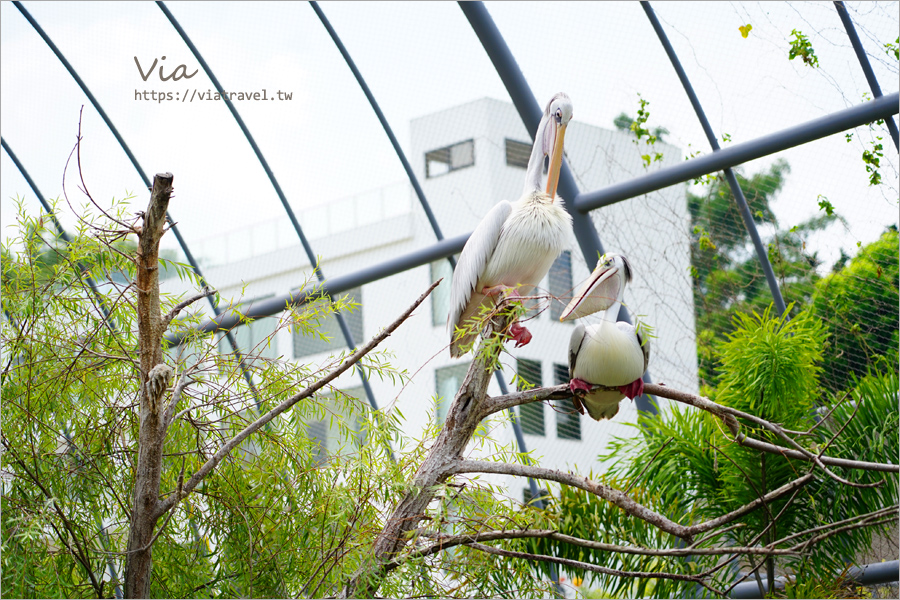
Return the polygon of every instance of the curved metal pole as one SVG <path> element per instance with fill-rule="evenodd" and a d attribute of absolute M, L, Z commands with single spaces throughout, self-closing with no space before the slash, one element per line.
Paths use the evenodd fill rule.
<path fill-rule="evenodd" d="M 60 61 L 79 86 L 108 127 L 124 151 L 147 188 L 151 189 L 151 183 L 132 152 L 105 111 L 75 70 L 58 48 L 35 20 L 19 1 L 12 2 Z M 167 219 L 170 224 L 170 229 L 174 234 L 189 263 L 200 280 L 205 286 L 207 282 L 171 215 L 167 212 Z M 226 336 L 238 360 L 244 376 L 259 404 L 258 395 L 242 356 L 238 349 L 232 331 L 227 331 Z M 211 295 L 207 299 L 215 315 L 221 314 L 217 304 Z"/>
<path fill-rule="evenodd" d="M 498 74 L 501 78 L 530 135 L 534 139 L 542 114 L 540 107 L 523 74 L 504 39 L 486 9 L 481 2 L 457 2 L 462 10 L 490 58 Z M 587 265 L 592 265 L 605 251 L 590 216 L 574 209 L 574 201 L 578 195 L 577 185 L 565 159 L 563 159 L 558 186 L 558 194 L 566 201 L 565 206 L 573 220 L 573 230 Z M 658 413 L 656 407 L 647 396 L 643 395 L 634 400 L 638 410 L 654 414 Z M 632 323 L 627 309 L 622 305 L 617 319 Z M 652 382 L 649 371 L 642 376 L 644 381 L 648 383 Z"/>
<path fill-rule="evenodd" d="M 786 307 L 775 275 L 760 237 L 744 194 L 733 171 L 729 168 L 723 170 L 727 181 L 736 200 L 747 231 L 750 236 L 779 314 L 785 314 Z M 681 64 L 676 54 L 652 8 L 648 1 L 642 1 L 641 5 L 650 21 L 672 64 L 686 92 L 711 146 L 714 153 L 721 150 L 717 139 Z"/>
<path fill-rule="evenodd" d="M 508 412 L 514 433 L 520 453 L 524 455 L 528 452 L 518 416 L 513 408 L 509 408 Z M 530 503 L 540 510 L 544 510 L 544 503 L 540 496 L 536 481 L 529 476 L 527 479 L 532 499 Z M 564 590 L 559 582 L 559 577 L 554 563 L 549 564 L 550 577 L 553 582 L 557 595 L 561 598 L 566 598 Z M 509 394 L 508 386 L 503 378 L 500 370 L 495 370 L 495 378 L 501 390 L 501 394 L 505 396 Z M 530 457 L 524 456 L 526 464 L 532 464 Z"/>
<path fill-rule="evenodd" d="M 414 172 L 384 115 L 361 74 L 336 32 L 318 5 L 317 1 L 310 1 L 309 3 L 324 26 L 349 67 L 379 120 L 406 172 L 408 178 L 414 189 L 434 233 L 439 241 L 445 239 L 439 225 Z M 453 256 L 446 257 L 454 270 L 457 262 Z"/>
<path fill-rule="evenodd" d="M 5 150 L 36 196 L 57 230 L 59 235 L 68 246 L 71 242 L 69 236 L 65 231 L 48 203 L 41 193 L 23 165 L 4 139 L 0 136 L 0 145 Z M 104 321 L 112 332 L 116 333 L 116 328 L 105 301 L 105 298 L 100 294 L 92 277 L 84 271 L 84 275 L 87 283 L 96 301 L 95 306 L 100 309 L 104 317 Z"/>
<path fill-rule="evenodd" d="M 157 4 L 189 48 L 225 102 L 229 110 L 249 143 L 275 190 L 286 212 L 303 247 L 311 266 L 314 266 L 316 276 L 320 282 L 325 282 L 325 276 L 317 266 L 316 256 L 311 247 L 292 209 L 274 175 L 257 144 L 225 91 L 196 47 L 170 11 L 161 0 Z M 349 349 L 355 348 L 356 344 L 343 315 L 339 312 L 334 313 Z M 377 412 L 378 406 L 370 385 L 362 369 L 357 366 L 356 370 L 360 377 L 370 405 Z"/>
<path fill-rule="evenodd" d="M 851 19 L 843 1 L 835 1 L 834 4 L 846 31 L 874 97 L 878 98 L 882 96 L 882 91 Z M 900 143 L 897 125 L 891 117 L 884 119 L 896 148 L 900 149 Z"/>

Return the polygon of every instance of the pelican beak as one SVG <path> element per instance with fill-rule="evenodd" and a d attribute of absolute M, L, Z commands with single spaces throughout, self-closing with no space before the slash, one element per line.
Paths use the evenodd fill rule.
<path fill-rule="evenodd" d="M 591 293 L 598 291 L 602 283 L 619 272 L 618 266 L 596 268 L 589 278 L 583 282 L 576 292 L 560 318 L 562 322 L 589 315 L 609 308 L 616 300 L 616 294 L 604 289 L 602 293 Z"/>
<path fill-rule="evenodd" d="M 554 141 L 552 150 L 550 154 L 550 161 L 548 169 L 548 174 L 546 192 L 551 198 L 555 198 L 558 184 L 563 155 L 564 143 L 564 138 L 567 124 L 554 124 Z"/>

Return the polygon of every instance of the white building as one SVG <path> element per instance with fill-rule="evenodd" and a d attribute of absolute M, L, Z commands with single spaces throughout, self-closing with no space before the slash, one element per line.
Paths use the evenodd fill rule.
<path fill-rule="evenodd" d="M 595 211 L 592 216 L 606 250 L 624 253 L 634 265 L 635 279 L 626 291 L 625 305 L 655 330 L 649 369 L 653 380 L 686 391 L 697 392 L 697 367 L 690 265 L 690 223 L 683 186 L 678 186 Z M 470 232 L 495 202 L 521 196 L 531 142 L 513 105 L 492 99 L 483 99 L 412 120 L 411 162 L 446 238 Z M 368 340 L 396 317 L 438 277 L 445 277 L 428 304 L 424 305 L 383 344 L 395 354 L 394 365 L 407 370 L 413 379 L 403 391 L 389 381 L 370 381 L 379 407 L 401 409 L 409 435 L 418 437 L 436 407 L 436 398 L 452 399 L 471 359 L 450 359 L 446 316 L 451 272 L 445 260 L 365 285 L 353 294 L 363 309 L 346 316 L 358 344 Z M 297 215 L 327 277 L 347 274 L 433 244 L 437 240 L 410 186 L 405 183 L 307 210 Z M 205 264 L 206 276 L 226 300 L 245 301 L 284 294 L 308 279 L 311 268 L 286 217 L 278 221 L 259 224 L 194 244 L 196 255 L 224 257 L 226 264 Z M 614 420 L 600 422 L 572 413 L 568 400 L 558 410 L 546 403 L 521 407 L 526 444 L 544 467 L 603 472 L 596 458 L 612 435 L 629 436 L 635 432 L 624 424 L 637 422 L 635 406 L 626 399 Z M 647 172 L 641 154 L 651 150 L 630 133 L 603 129 L 578 122 L 577 112 L 566 133 L 566 156 L 581 190 L 591 191 Z M 567 350 L 572 324 L 557 322 L 565 301 L 554 304 L 526 324 L 534 335 L 532 342 L 502 357 L 508 383 L 516 370 L 531 383 L 551 385 L 567 381 Z M 335 322 L 331 324 L 332 345 L 282 331 L 267 356 L 316 362 L 345 345 Z M 570 250 L 562 255 L 541 288 L 562 299 L 594 269 L 595 257 L 586 264 L 572 235 Z M 235 332 L 240 345 L 254 344 L 273 328 L 263 320 Z M 651 151 L 664 154 L 651 168 L 682 161 L 679 149 L 659 142 Z M 364 399 L 358 375 L 344 374 L 339 385 Z M 526 482 L 500 477 L 512 497 L 521 498 Z M 503 425 L 492 437 L 512 443 L 512 428 Z M 325 424 L 313 424 L 310 432 L 325 436 Z M 500 394 L 499 385 L 493 380 L 488 393 Z"/>

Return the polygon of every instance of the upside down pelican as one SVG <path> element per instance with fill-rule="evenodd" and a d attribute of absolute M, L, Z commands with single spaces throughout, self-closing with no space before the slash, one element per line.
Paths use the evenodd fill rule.
<path fill-rule="evenodd" d="M 520 295 L 517 286 L 521 285 L 526 296 L 539 283 L 564 248 L 571 228 L 571 218 L 562 205 L 562 200 L 555 197 L 562 160 L 565 130 L 572 117 L 572 103 L 566 94 L 558 93 L 547 104 L 537 131 L 527 169 L 523 196 L 517 202 L 501 201 L 490 210 L 473 232 L 463 249 L 452 279 L 448 325 L 451 331 L 451 356 L 457 357 L 463 354 L 462 348 L 472 343 L 479 332 L 457 333 L 457 328 L 471 327 L 470 319 L 478 314 L 482 306 L 494 307 L 496 296 L 508 291 L 509 296 Z M 517 347 L 529 343 L 531 335 L 526 328 L 516 323 L 509 328 Z M 546 189 L 541 189 L 544 156 L 550 156 Z"/>
<path fill-rule="evenodd" d="M 632 280 L 632 267 L 624 256 L 611 253 L 601 257 L 592 273 L 576 292 L 560 319 L 565 321 L 586 316 L 601 310 L 605 311 L 599 325 L 578 324 L 571 335 L 568 355 L 571 392 L 590 390 L 591 385 L 617 387 L 619 391 L 593 391 L 584 396 L 583 403 L 591 417 L 597 420 L 614 417 L 619 409 L 619 403 L 624 396 L 632 399 L 644 393 L 642 377 L 647 368 L 650 351 L 649 341 L 630 324 L 616 320 L 624 295 L 624 286 Z M 576 408 L 583 415 L 582 402 L 577 395 L 572 397 Z"/>

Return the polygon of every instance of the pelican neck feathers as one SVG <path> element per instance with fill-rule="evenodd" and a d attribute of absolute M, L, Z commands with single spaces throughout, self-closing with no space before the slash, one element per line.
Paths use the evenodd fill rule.
<path fill-rule="evenodd" d="M 548 249 L 557 251 L 555 258 L 564 249 L 567 239 L 567 233 L 572 229 L 572 218 L 566 210 L 562 199 L 558 197 L 554 199 L 542 191 L 535 191 L 526 195 L 513 205 L 513 210 L 507 219 L 501 232 L 501 239 L 506 235 L 510 235 L 521 232 L 523 236 L 529 238 L 530 242 Z"/>
<path fill-rule="evenodd" d="M 479 281 L 479 287 L 501 284 L 513 287 L 518 284 L 537 285 L 548 271 L 553 262 L 566 247 L 568 234 L 571 229 L 571 217 L 562 205 L 561 199 L 553 199 L 543 192 L 534 191 L 512 204 L 512 210 L 503 224 L 496 247 Z"/>

